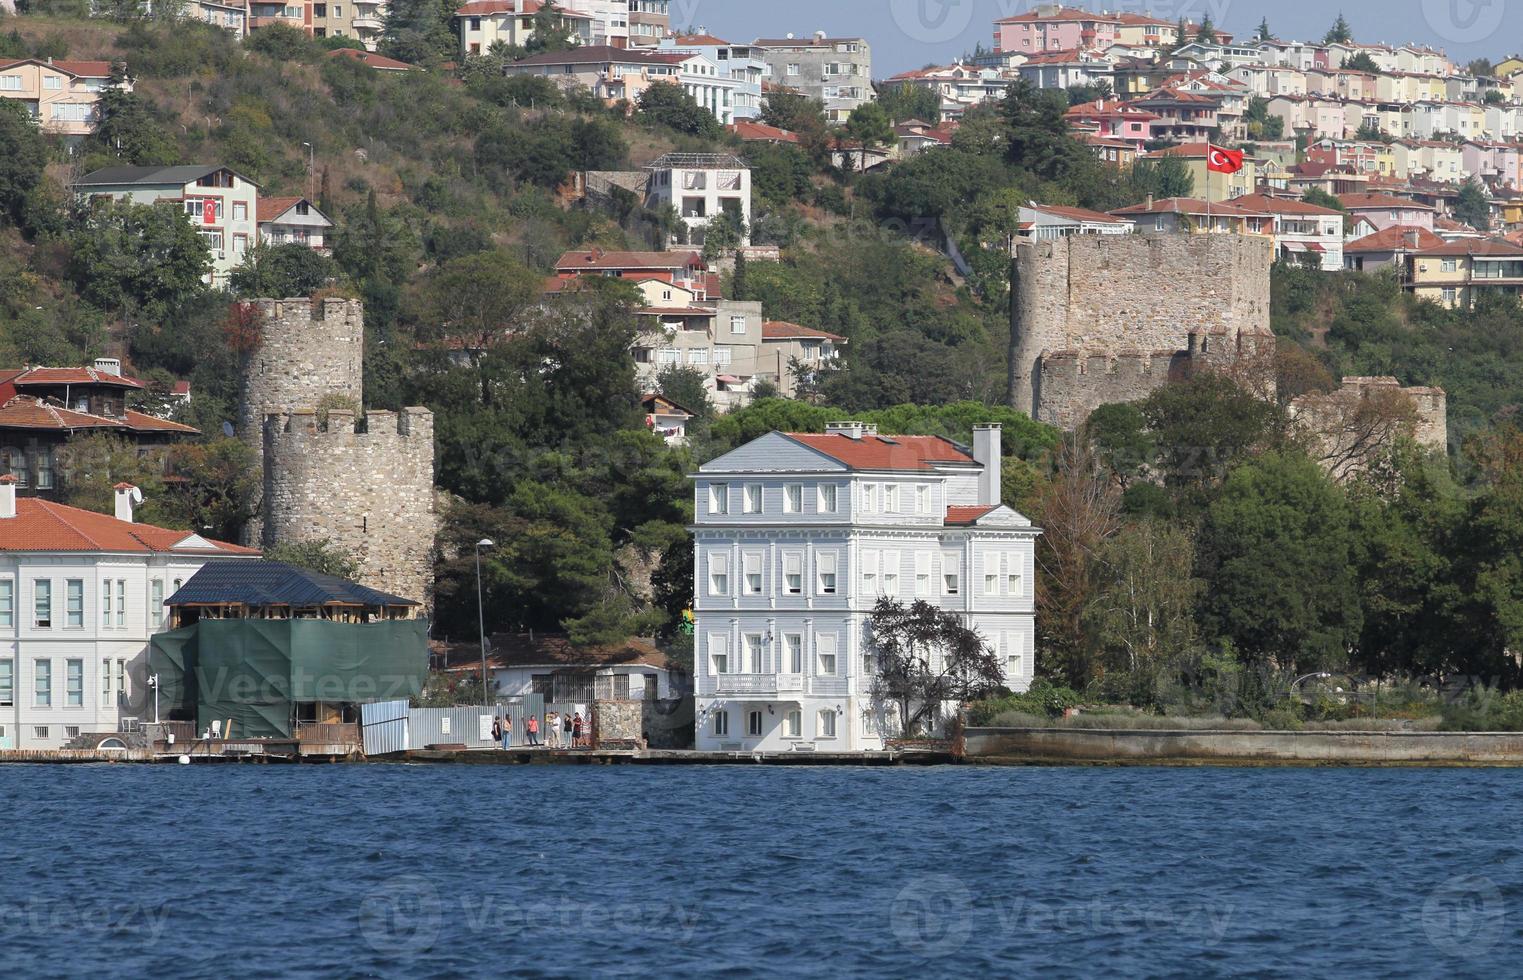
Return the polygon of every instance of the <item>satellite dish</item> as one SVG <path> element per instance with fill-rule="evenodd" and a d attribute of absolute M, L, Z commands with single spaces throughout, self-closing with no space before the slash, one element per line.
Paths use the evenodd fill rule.
<path fill-rule="evenodd" d="M 227 421 L 222 422 L 222 431 L 225 437 L 232 437 L 236 434 L 233 425 Z"/>

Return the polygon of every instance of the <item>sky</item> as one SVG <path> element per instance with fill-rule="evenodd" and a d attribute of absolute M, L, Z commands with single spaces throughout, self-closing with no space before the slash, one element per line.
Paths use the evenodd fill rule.
<path fill-rule="evenodd" d="M 994 20 L 1031 10 L 1040 0 L 671 0 L 671 18 L 674 28 L 701 26 L 733 43 L 765 36 L 806 35 L 822 30 L 838 36 L 865 36 L 872 46 L 875 79 L 930 63 L 946 64 L 981 42 L 991 47 Z M 1462 64 L 1480 56 L 1497 60 L 1523 49 L 1523 0 L 1274 0 L 1076 0 L 1068 5 L 1097 10 L 1147 12 L 1173 21 L 1183 14 L 1196 22 L 1207 11 L 1216 24 L 1243 37 L 1251 33 L 1266 15 L 1274 35 L 1286 40 L 1320 40 L 1341 9 L 1358 40 L 1398 44 L 1415 42 L 1441 49 Z"/>

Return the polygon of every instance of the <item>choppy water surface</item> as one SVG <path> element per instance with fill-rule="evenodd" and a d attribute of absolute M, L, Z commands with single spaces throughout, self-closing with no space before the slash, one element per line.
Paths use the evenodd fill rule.
<path fill-rule="evenodd" d="M 205 978 L 725 973 L 736 975 L 1055 975 L 1512 976 L 1523 948 L 1523 773 L 1505 770 L 648 768 L 352 766 L 5 766 L 0 772 L 0 976 L 148 976 Z"/>

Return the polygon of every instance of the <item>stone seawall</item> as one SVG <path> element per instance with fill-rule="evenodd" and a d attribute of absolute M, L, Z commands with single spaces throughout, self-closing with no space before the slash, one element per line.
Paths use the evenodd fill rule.
<path fill-rule="evenodd" d="M 1211 765 L 1415 766 L 1523 766 L 1523 733 L 1333 732 L 1056 729 L 970 728 L 965 731 L 963 747 L 967 763 L 1016 764 Z"/>

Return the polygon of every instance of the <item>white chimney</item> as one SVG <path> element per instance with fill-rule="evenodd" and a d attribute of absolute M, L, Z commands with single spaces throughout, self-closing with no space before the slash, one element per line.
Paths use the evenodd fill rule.
<path fill-rule="evenodd" d="M 138 487 L 124 482 L 118 484 L 114 487 L 115 495 L 115 516 L 117 520 L 133 524 L 134 518 L 134 507 L 142 502 L 143 498 L 142 492 Z"/>
<path fill-rule="evenodd" d="M 0 519 L 11 519 L 17 517 L 17 503 L 16 490 L 17 478 L 9 473 L 0 477 Z"/>
<path fill-rule="evenodd" d="M 855 440 L 860 440 L 867 431 L 867 427 L 864 423 L 857 421 L 827 422 L 826 429 L 826 434 L 840 434 Z"/>
<path fill-rule="evenodd" d="M 122 376 L 122 367 L 120 359 L 116 358 L 102 357 L 95 359 L 93 365 L 94 369 L 103 373 L 115 376 Z"/>
<path fill-rule="evenodd" d="M 998 506 L 1001 502 L 1002 464 L 1002 425 L 995 423 L 974 425 L 973 453 L 974 459 L 983 466 L 978 479 L 978 505 L 988 507 Z"/>

